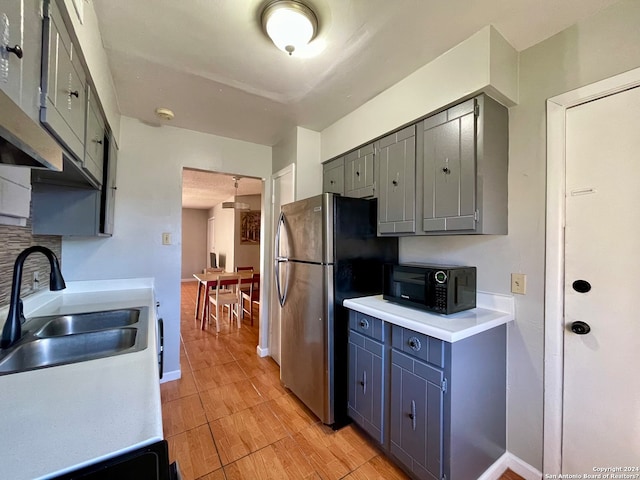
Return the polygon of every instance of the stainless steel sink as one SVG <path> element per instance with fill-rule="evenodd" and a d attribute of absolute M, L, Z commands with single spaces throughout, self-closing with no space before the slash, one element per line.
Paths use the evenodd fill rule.
<path fill-rule="evenodd" d="M 139 309 L 125 309 L 120 310 L 86 313 L 60 316 L 49 321 L 39 330 L 35 334 L 39 337 L 51 337 L 82 333 L 129 326 L 138 322 L 140 313 Z"/>
<path fill-rule="evenodd" d="M 7 349 L 0 349 L 0 375 L 91 360 L 144 350 L 147 346 L 148 311 L 146 307 L 66 315 L 29 318 L 23 327 L 25 334 L 15 345 Z"/>

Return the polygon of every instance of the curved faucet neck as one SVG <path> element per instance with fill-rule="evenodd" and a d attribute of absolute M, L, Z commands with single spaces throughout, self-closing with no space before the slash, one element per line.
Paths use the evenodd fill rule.
<path fill-rule="evenodd" d="M 66 288 L 64 280 L 61 274 L 59 263 L 57 258 L 54 252 L 47 248 L 42 246 L 32 246 L 22 251 L 18 256 L 14 264 L 9 311 L 2 333 L 2 339 L 0 343 L 0 348 L 6 348 L 18 341 L 21 336 L 21 324 L 24 323 L 25 319 L 20 298 L 21 285 L 23 266 L 26 259 L 31 253 L 39 252 L 45 255 L 49 261 L 50 265 L 50 290 L 60 290 Z"/>

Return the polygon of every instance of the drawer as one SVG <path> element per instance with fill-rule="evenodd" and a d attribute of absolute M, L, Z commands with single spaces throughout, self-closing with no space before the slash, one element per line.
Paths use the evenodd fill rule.
<path fill-rule="evenodd" d="M 444 367 L 444 341 L 410 330 L 404 328 L 397 325 L 393 325 L 392 330 L 392 347 L 409 355 L 427 362 L 442 368 Z"/>
<path fill-rule="evenodd" d="M 385 342 L 385 335 L 384 322 L 377 318 L 358 312 L 351 310 L 349 320 L 349 328 L 361 334 L 375 339 L 381 342 Z"/>
<path fill-rule="evenodd" d="M 357 346 L 377 356 L 382 358 L 384 354 L 384 345 L 376 340 L 368 338 L 350 329 L 349 336 L 349 343 Z"/>

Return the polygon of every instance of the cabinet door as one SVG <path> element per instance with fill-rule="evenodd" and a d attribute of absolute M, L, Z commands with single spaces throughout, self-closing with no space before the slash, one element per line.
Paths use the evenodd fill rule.
<path fill-rule="evenodd" d="M 416 165 L 415 144 L 415 126 L 411 126 L 394 134 L 388 136 L 380 140 L 377 151 L 379 179 L 378 204 L 378 232 L 382 234 L 403 233 L 410 233 L 415 232 L 415 169 Z"/>
<path fill-rule="evenodd" d="M 423 213 L 423 227 L 426 232 L 439 231 L 474 230 L 476 225 L 476 125 L 475 100 L 472 99 L 447 111 L 445 119 L 444 112 L 424 121 L 424 142 Z"/>
<path fill-rule="evenodd" d="M 355 152 L 345 156 L 345 195 L 350 197 L 361 198 L 373 197 L 375 194 L 374 162 L 375 154 L 374 145 L 370 144 L 361 148 Z"/>
<path fill-rule="evenodd" d="M 345 173 L 344 168 L 344 156 L 327 163 L 323 167 L 323 193 L 333 193 L 343 195 L 344 193 L 344 177 Z"/>
<path fill-rule="evenodd" d="M 46 57 L 43 61 L 42 86 L 46 99 L 41 111 L 40 120 L 68 149 L 81 162 L 84 158 L 84 146 L 86 105 L 85 78 L 77 57 L 73 57 L 73 46 L 57 9 L 54 3 L 49 3 L 44 25 L 44 44 Z"/>
<path fill-rule="evenodd" d="M 443 411 L 442 372 L 392 349 L 390 416 L 390 449 L 392 454 L 419 479 L 442 479 L 443 420 Z"/>
<path fill-rule="evenodd" d="M 92 89 L 88 88 L 87 121 L 85 144 L 85 148 L 84 167 L 87 171 L 96 181 L 98 185 L 102 185 L 103 177 L 104 153 L 105 128 L 104 124 L 97 100 L 96 96 Z"/>
<path fill-rule="evenodd" d="M 23 2 L 19 0 L 4 1 L 0 9 L 0 87 L 17 105 L 21 105 L 22 63 L 21 59 L 15 54 L 7 51 L 7 47 L 13 48 L 18 44 L 22 49 L 22 16 Z"/>
<path fill-rule="evenodd" d="M 349 397 L 348 404 L 349 416 L 379 443 L 383 444 L 383 344 L 369 339 L 351 330 L 349 336 Z"/>

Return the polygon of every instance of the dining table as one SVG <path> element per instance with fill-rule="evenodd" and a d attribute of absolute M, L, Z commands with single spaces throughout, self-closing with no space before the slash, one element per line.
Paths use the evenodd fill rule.
<path fill-rule="evenodd" d="M 224 272 L 202 273 L 194 273 L 193 277 L 199 282 L 196 300 L 195 319 L 207 319 L 209 314 L 209 302 L 207 299 L 207 295 L 211 288 L 216 288 L 219 275 L 239 275 L 241 278 L 241 284 L 252 284 L 254 271 L 240 271 L 238 272 Z M 203 299 L 202 312 L 202 317 L 199 317 L 201 298 Z M 204 290 L 204 296 L 200 293 Z"/>

